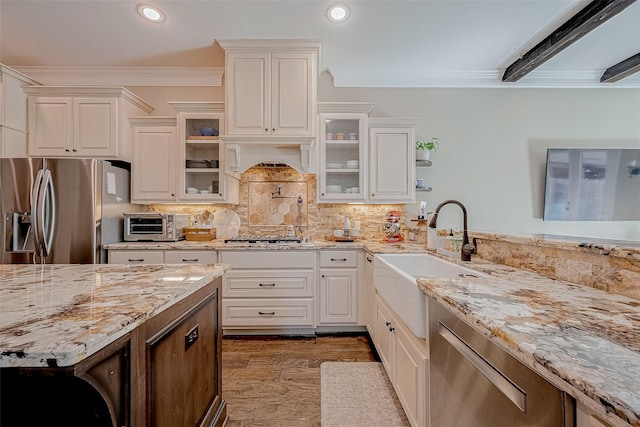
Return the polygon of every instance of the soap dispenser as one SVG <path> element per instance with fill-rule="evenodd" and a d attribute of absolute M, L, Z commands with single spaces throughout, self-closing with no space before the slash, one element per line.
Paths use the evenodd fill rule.
<path fill-rule="evenodd" d="M 345 217 L 345 219 L 343 229 L 343 236 L 345 237 L 349 237 L 350 235 L 350 230 L 351 228 L 350 221 L 348 213 Z"/>

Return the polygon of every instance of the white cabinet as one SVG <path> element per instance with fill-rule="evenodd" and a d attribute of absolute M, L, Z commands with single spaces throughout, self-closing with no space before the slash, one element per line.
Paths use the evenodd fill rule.
<path fill-rule="evenodd" d="M 414 203 L 416 199 L 415 190 L 415 145 L 414 128 L 418 121 L 410 119 L 369 119 L 369 181 L 368 196 L 369 200 L 375 203 Z"/>
<path fill-rule="evenodd" d="M 127 250 L 108 250 L 108 264 L 138 264 L 189 263 L 204 263 L 209 264 L 217 262 L 217 251 L 207 250 Z"/>
<path fill-rule="evenodd" d="M 319 324 L 356 324 L 358 320 L 357 301 L 358 280 L 357 267 L 358 251 L 354 250 L 349 251 L 339 250 L 324 250 L 319 253 L 320 272 L 319 295 Z"/>
<path fill-rule="evenodd" d="M 218 136 L 202 135 L 201 128 L 212 128 L 220 134 L 224 133 L 224 104 L 213 102 L 168 102 L 178 112 L 177 121 L 178 130 L 177 155 L 177 174 L 176 197 L 178 201 L 204 203 L 219 202 L 235 204 L 239 204 L 239 177 L 232 175 L 224 174 L 224 159 L 225 151 L 223 142 Z"/>
<path fill-rule="evenodd" d="M 97 87 L 70 87 L 36 86 L 23 89 L 28 93 L 28 152 L 29 156 L 66 157 L 108 157 L 131 161 L 133 156 L 132 133 L 128 118 L 134 116 L 148 115 L 154 109 L 125 88 Z"/>
<path fill-rule="evenodd" d="M 423 427 L 428 425 L 428 352 L 423 343 L 418 340 L 395 314 L 380 295 L 375 296 L 375 345 L 381 359 L 398 397 L 412 426 L 417 427 Z"/>
<path fill-rule="evenodd" d="M 269 135 L 290 136 L 294 135 L 309 136 L 314 135 L 314 123 L 316 111 L 316 102 L 319 42 L 271 40 L 219 40 L 220 45 L 225 49 L 225 100 L 227 108 L 227 135 Z"/>
<path fill-rule="evenodd" d="M 359 299 L 363 305 L 363 309 L 364 323 L 370 336 L 375 342 L 375 328 L 374 326 L 375 314 L 374 310 L 375 306 L 375 291 L 373 277 L 374 265 L 373 267 L 374 260 L 374 256 L 366 251 L 365 254 L 364 270 L 365 274 L 364 289 L 363 295 Z"/>
<path fill-rule="evenodd" d="M 27 157 L 27 96 L 21 86 L 38 85 L 37 82 L 18 72 L 10 68 L 0 64 L 0 158 Z"/>
<path fill-rule="evenodd" d="M 133 203 L 167 202 L 176 201 L 177 158 L 177 134 L 175 117 L 143 117 L 129 119 L 133 129 L 133 152 L 131 191 Z"/>
<path fill-rule="evenodd" d="M 224 331 L 238 333 L 258 331 L 262 333 L 312 332 L 315 326 L 314 305 L 315 291 L 316 251 L 295 250 L 291 251 L 267 250 L 265 251 L 220 251 L 220 262 L 231 264 L 231 270 L 223 276 L 222 324 Z"/>
<path fill-rule="evenodd" d="M 320 124 L 318 182 L 318 201 L 331 203 L 360 202 L 364 201 L 366 197 L 366 179 L 367 163 L 366 159 L 367 133 L 367 117 L 373 105 L 369 103 L 335 103 L 321 102 L 318 106 Z"/>

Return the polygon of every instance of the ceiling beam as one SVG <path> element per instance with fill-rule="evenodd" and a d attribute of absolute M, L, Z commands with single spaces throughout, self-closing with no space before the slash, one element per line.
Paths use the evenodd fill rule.
<path fill-rule="evenodd" d="M 612 83 L 622 79 L 640 71 L 640 52 L 610 67 L 604 72 L 600 79 L 600 83 Z"/>
<path fill-rule="evenodd" d="M 582 37 L 625 9 L 637 0 L 594 0 L 567 21 L 552 33 L 506 68 L 502 78 L 502 82 L 515 82 L 563 50 Z"/>

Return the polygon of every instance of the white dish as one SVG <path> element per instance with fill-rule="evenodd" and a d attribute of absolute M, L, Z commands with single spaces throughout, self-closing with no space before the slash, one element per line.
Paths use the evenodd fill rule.
<path fill-rule="evenodd" d="M 327 185 L 326 188 L 327 193 L 341 193 L 342 191 L 342 186 L 340 185 Z"/>
<path fill-rule="evenodd" d="M 210 194 L 210 191 L 206 190 L 200 190 L 200 194 Z"/>
<path fill-rule="evenodd" d="M 359 161 L 357 160 L 350 160 L 346 162 L 346 168 L 351 169 L 357 169 L 359 166 Z"/>
<path fill-rule="evenodd" d="M 189 189 L 185 192 L 188 194 L 198 194 L 198 190 L 189 190 Z"/>
<path fill-rule="evenodd" d="M 327 163 L 326 166 L 327 169 L 342 169 L 344 166 L 342 164 L 334 163 Z"/>
<path fill-rule="evenodd" d="M 236 237 L 240 228 L 241 223 L 240 218 L 236 212 L 228 209 L 223 209 L 215 212 L 213 216 L 213 220 L 211 224 L 213 228 L 216 228 L 216 237 L 221 238 Z"/>

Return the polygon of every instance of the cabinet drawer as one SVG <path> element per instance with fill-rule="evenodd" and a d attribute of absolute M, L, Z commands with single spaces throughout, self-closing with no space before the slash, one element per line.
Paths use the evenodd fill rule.
<path fill-rule="evenodd" d="M 114 264 L 163 264 L 163 251 L 137 251 L 131 250 L 113 251 L 113 250 L 109 252 L 109 263 Z"/>
<path fill-rule="evenodd" d="M 271 298 L 278 297 L 313 297 L 314 270 L 310 269 L 308 270 L 298 270 L 234 271 L 232 270 L 223 276 L 223 295 L 226 297 L 245 297 L 256 298 L 267 297 Z"/>
<path fill-rule="evenodd" d="M 283 326 L 313 326 L 313 299 L 292 299 L 288 300 L 278 299 L 227 299 L 223 298 L 222 307 L 222 319 L 223 327 L 242 326 L 260 327 Z"/>
<path fill-rule="evenodd" d="M 314 268 L 315 264 L 315 251 L 283 250 L 278 250 L 276 251 L 220 251 L 220 262 L 231 264 L 233 269 L 256 269 L 261 268 L 265 269 L 290 268 Z"/>
<path fill-rule="evenodd" d="M 320 251 L 320 267 L 357 267 L 357 251 Z"/>
<path fill-rule="evenodd" d="M 200 251 L 178 250 L 173 251 L 164 251 L 164 263 L 216 263 L 217 259 L 216 252 L 214 251 Z"/>

